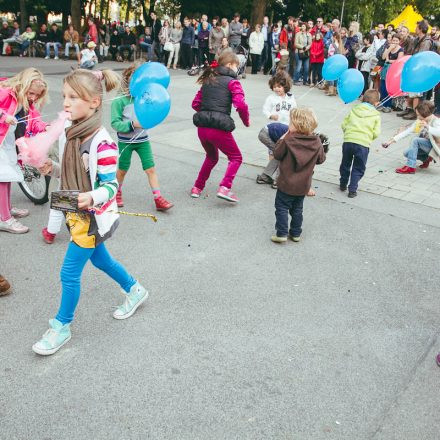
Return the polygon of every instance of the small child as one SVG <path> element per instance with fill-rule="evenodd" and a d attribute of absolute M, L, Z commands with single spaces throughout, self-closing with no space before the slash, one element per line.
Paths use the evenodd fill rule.
<path fill-rule="evenodd" d="M 280 43 L 280 50 L 277 55 L 275 60 L 276 66 L 274 73 L 281 71 L 285 71 L 288 67 L 289 63 L 289 52 L 285 43 Z"/>
<path fill-rule="evenodd" d="M 316 116 L 311 108 L 300 108 L 291 110 L 289 130 L 277 143 L 274 152 L 274 158 L 280 162 L 279 168 L 280 172 L 278 179 L 278 188 L 275 200 L 276 234 L 270 238 L 274 243 L 285 243 L 289 237 L 293 242 L 299 242 L 302 231 L 303 213 L 303 202 L 310 188 L 315 165 L 323 163 L 327 159 L 319 136 L 312 133 L 318 125 Z M 290 212 L 291 218 L 290 229 L 288 223 L 288 216 Z"/>
<path fill-rule="evenodd" d="M 417 121 L 412 124 L 405 130 L 396 135 L 382 146 L 386 148 L 390 145 L 414 133 L 418 134 L 411 142 L 410 146 L 404 153 L 408 163 L 404 166 L 395 170 L 398 174 L 414 174 L 416 171 L 416 166 L 417 160 L 422 160 L 422 164 L 419 168 L 424 169 L 428 168 L 431 161 L 440 162 L 440 119 L 434 115 L 435 105 L 429 101 L 422 101 L 416 108 Z"/>
<path fill-rule="evenodd" d="M 80 68 L 84 69 L 88 69 L 91 70 L 98 63 L 98 59 L 96 55 L 95 50 L 96 45 L 93 41 L 89 41 L 88 45 L 87 43 L 87 48 L 82 50 L 81 53 Z"/>
<path fill-rule="evenodd" d="M 324 44 L 322 34 L 318 31 L 313 37 L 312 46 L 311 44 L 310 53 L 311 75 L 311 82 L 310 87 L 313 87 L 322 82 L 322 70 L 324 62 Z"/>
<path fill-rule="evenodd" d="M 266 167 L 261 174 L 257 176 L 256 182 L 259 184 L 271 184 L 276 190 L 276 181 L 273 177 L 277 172 L 279 163 L 273 157 L 273 151 L 275 147 L 275 143 L 271 138 L 271 127 L 273 123 L 277 123 L 276 128 L 280 127 L 284 134 L 289 126 L 290 111 L 297 106 L 294 96 L 290 92 L 292 85 L 291 77 L 284 71 L 278 71 L 269 81 L 269 86 L 273 92 L 266 99 L 263 108 L 263 114 L 272 122 L 265 126 L 261 129 L 258 138 L 268 148 L 269 156 L 269 161 Z"/>
<path fill-rule="evenodd" d="M 236 54 L 231 50 L 225 50 L 219 57 L 217 67 L 208 66 L 198 80 L 202 87 L 197 93 L 192 103 L 192 108 L 197 112 L 193 117 L 193 122 L 197 126 L 199 139 L 206 153 L 205 159 L 190 194 L 194 198 L 199 198 L 213 169 L 219 160 L 219 150 L 228 157 L 228 166 L 217 192 L 217 197 L 235 203 L 239 201 L 231 189 L 235 176 L 242 163 L 242 154 L 231 132 L 235 129 L 235 124 L 231 116 L 232 105 L 236 108 L 244 125 L 250 127 L 248 106 L 245 101 L 244 91 L 237 77 L 237 73 L 240 62 Z"/>
<path fill-rule="evenodd" d="M 354 106 L 342 123 L 342 129 L 344 133 L 344 142 L 342 148 L 343 155 L 340 167 L 340 191 L 346 191 L 348 185 L 349 192 L 347 197 L 352 198 L 357 196 L 358 183 L 363 176 L 365 172 L 369 151 L 369 147 L 374 140 L 380 135 L 381 129 L 381 123 L 380 114 L 375 108 L 379 104 L 380 96 L 378 91 L 372 89 L 366 91 L 363 97 L 363 102 Z"/>
<path fill-rule="evenodd" d="M 153 154 L 147 130 L 143 129 L 140 125 L 135 115 L 134 108 L 134 101 L 129 92 L 129 86 L 131 78 L 138 65 L 134 64 L 123 71 L 120 93 L 121 96 L 112 101 L 111 112 L 111 126 L 117 132 L 118 138 L 119 158 L 117 174 L 117 178 L 119 186 L 116 198 L 118 207 L 124 206 L 122 195 L 122 186 L 126 175 L 130 167 L 132 154 L 134 151 L 138 154 L 141 160 L 142 167 L 147 176 L 157 210 L 162 211 L 168 210 L 174 206 L 171 202 L 167 201 L 161 194 L 158 177 L 156 172 Z"/>

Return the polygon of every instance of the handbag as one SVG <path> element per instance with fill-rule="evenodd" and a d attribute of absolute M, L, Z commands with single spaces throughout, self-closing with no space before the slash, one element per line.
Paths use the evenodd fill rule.
<path fill-rule="evenodd" d="M 173 43 L 169 41 L 168 41 L 166 42 L 165 42 L 164 46 L 164 50 L 167 51 L 172 51 L 173 49 Z"/>
<path fill-rule="evenodd" d="M 300 60 L 304 60 L 309 58 L 309 53 L 305 51 L 301 52 L 298 52 L 298 56 Z"/>

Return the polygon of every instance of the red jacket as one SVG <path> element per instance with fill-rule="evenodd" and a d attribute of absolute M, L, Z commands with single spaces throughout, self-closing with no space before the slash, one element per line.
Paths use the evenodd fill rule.
<path fill-rule="evenodd" d="M 320 41 L 314 40 L 313 39 L 312 44 L 310 50 L 310 63 L 324 63 L 324 44 L 323 39 L 318 40 Z"/>
<path fill-rule="evenodd" d="M 93 41 L 97 46 L 98 44 L 98 33 L 97 28 L 95 24 L 93 24 L 89 26 L 88 34 L 89 40 L 89 41 Z"/>
<path fill-rule="evenodd" d="M 292 34 L 290 41 L 289 40 L 287 27 L 284 27 L 281 32 L 279 41 L 280 45 L 285 44 L 287 49 L 295 50 L 294 49 L 295 34 L 299 31 L 296 29 L 292 31 L 291 30 Z"/>

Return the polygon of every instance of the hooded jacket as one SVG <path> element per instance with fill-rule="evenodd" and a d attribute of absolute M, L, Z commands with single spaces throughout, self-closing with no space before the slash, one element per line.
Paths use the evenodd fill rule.
<path fill-rule="evenodd" d="M 322 144 L 318 136 L 313 134 L 309 135 L 300 134 L 295 132 L 288 132 L 284 138 L 278 141 L 274 150 L 274 158 L 280 161 L 279 168 L 279 176 L 277 180 L 277 184 L 280 191 L 293 196 L 305 196 L 310 189 L 313 172 L 315 165 L 323 163 L 326 157 Z"/>
<path fill-rule="evenodd" d="M 351 111 L 343 121 L 341 127 L 344 133 L 344 142 L 351 142 L 368 148 L 371 144 L 381 133 L 381 121 L 380 114 L 373 105 L 366 103 L 362 103 L 353 107 Z"/>

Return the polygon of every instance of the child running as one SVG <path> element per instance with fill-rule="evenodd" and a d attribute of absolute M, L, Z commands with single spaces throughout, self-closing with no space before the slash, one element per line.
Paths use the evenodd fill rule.
<path fill-rule="evenodd" d="M 238 199 L 231 189 L 233 181 L 242 162 L 242 155 L 231 132 L 235 129 L 235 124 L 230 115 L 233 104 L 245 126 L 249 127 L 250 123 L 248 106 L 245 101 L 244 92 L 240 83 L 237 79 L 239 60 L 236 54 L 231 50 L 225 50 L 219 57 L 217 67 L 207 67 L 197 82 L 203 86 L 197 93 L 192 103 L 192 107 L 197 112 L 193 117 L 194 124 L 198 127 L 198 136 L 206 153 L 206 157 L 191 192 L 191 197 L 199 199 L 212 170 L 219 160 L 219 150 L 228 157 L 228 165 L 224 177 L 217 192 L 218 197 L 231 202 L 238 202 Z"/>
<path fill-rule="evenodd" d="M 23 174 L 17 162 L 17 154 L 15 140 L 21 137 L 34 135 L 45 130 L 46 125 L 41 119 L 37 108 L 41 108 L 47 99 L 48 87 L 41 72 L 33 68 L 28 68 L 11 78 L 0 82 L 0 230 L 16 234 L 28 233 L 29 228 L 15 219 L 29 216 L 29 210 L 12 207 L 11 202 L 11 182 L 23 182 Z"/>
<path fill-rule="evenodd" d="M 354 106 L 342 123 L 342 129 L 344 133 L 344 142 L 342 146 L 342 159 L 340 167 L 340 190 L 343 191 L 349 190 L 348 197 L 353 198 L 357 196 L 358 183 L 365 173 L 370 144 L 380 135 L 381 129 L 381 121 L 380 114 L 375 108 L 379 104 L 380 96 L 377 90 L 370 89 L 365 92 L 363 96 L 363 102 Z"/>
<path fill-rule="evenodd" d="M 313 133 L 318 124 L 316 116 L 311 108 L 301 108 L 291 110 L 289 130 L 277 143 L 274 152 L 274 158 L 280 162 L 279 168 L 278 187 L 275 200 L 276 232 L 270 239 L 275 243 L 285 243 L 289 237 L 293 242 L 299 242 L 302 231 L 303 213 L 303 202 L 310 188 L 315 164 L 322 164 L 326 158 L 325 152 L 319 136 Z M 288 222 L 288 216 L 289 212 L 291 216 L 290 228 Z"/>
<path fill-rule="evenodd" d="M 269 87 L 273 92 L 266 99 L 263 108 L 263 113 L 271 123 L 264 126 L 260 131 L 258 138 L 268 149 L 269 157 L 269 161 L 266 167 L 261 174 L 257 176 L 256 182 L 259 184 L 271 184 L 276 190 L 276 177 L 274 177 L 277 173 L 279 162 L 273 158 L 273 151 L 275 147 L 275 143 L 271 136 L 272 132 L 278 128 L 285 133 L 288 128 L 291 109 L 298 107 L 294 97 L 290 92 L 292 85 L 292 81 L 290 76 L 285 71 L 281 70 L 274 75 L 269 81 Z"/>
<path fill-rule="evenodd" d="M 415 174 L 416 168 L 417 160 L 424 162 L 418 167 L 424 169 L 428 168 L 431 161 L 440 162 L 440 119 L 434 115 L 435 107 L 433 103 L 429 101 L 422 101 L 416 108 L 417 121 L 412 124 L 405 130 L 396 135 L 391 140 L 381 145 L 385 148 L 394 143 L 414 133 L 418 135 L 411 142 L 410 146 L 404 153 L 408 163 L 404 166 L 396 169 L 396 173 L 403 174 Z"/>
<path fill-rule="evenodd" d="M 78 201 L 79 212 L 67 212 L 66 222 L 71 235 L 71 241 L 68 247 L 61 271 L 62 294 L 60 308 L 55 318 L 49 321 L 50 327 L 39 341 L 33 345 L 33 351 L 41 355 L 52 355 L 71 339 L 70 327 L 80 295 L 80 286 L 81 274 L 89 259 L 95 267 L 106 273 L 119 284 L 126 295 L 124 303 L 112 314 L 115 319 L 125 319 L 133 315 L 136 310 L 148 297 L 148 293 L 106 249 L 105 242 L 115 231 L 119 223 L 115 199 L 117 188 L 116 171 L 118 151 L 108 132 L 101 124 L 102 111 L 103 79 L 108 92 L 119 85 L 118 75 L 109 70 L 92 72 L 87 70 L 79 69 L 69 74 L 64 80 L 63 92 L 64 98 L 64 110 L 69 114 L 73 124 L 66 131 L 66 143 L 61 165 L 61 190 L 79 190 Z"/>
<path fill-rule="evenodd" d="M 155 204 L 158 211 L 164 211 L 168 210 L 174 206 L 171 202 L 167 201 L 161 194 L 158 177 L 156 172 L 153 154 L 147 130 L 143 129 L 136 118 L 134 110 L 134 101 L 129 91 L 129 86 L 131 78 L 138 65 L 134 64 L 123 71 L 120 96 L 112 102 L 111 113 L 111 126 L 118 134 L 119 160 L 117 174 L 117 178 L 119 186 L 116 198 L 118 207 L 124 206 L 122 195 L 122 186 L 126 175 L 130 167 L 132 154 L 134 151 L 138 154 L 142 163 L 142 167 L 146 174 L 152 191 Z"/>

